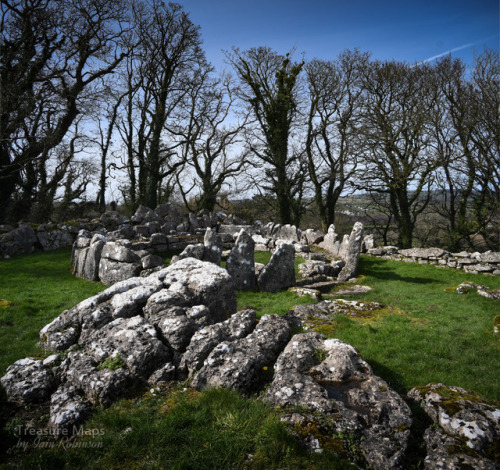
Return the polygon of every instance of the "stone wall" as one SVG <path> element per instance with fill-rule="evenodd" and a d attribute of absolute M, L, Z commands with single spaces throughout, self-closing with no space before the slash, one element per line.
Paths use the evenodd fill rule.
<path fill-rule="evenodd" d="M 467 252 L 451 253 L 439 248 L 420 248 L 402 249 L 392 246 L 383 246 L 365 250 L 370 255 L 392 260 L 424 264 L 429 264 L 456 269 L 475 274 L 485 274 L 500 275 L 500 252 L 494 252 L 490 251 L 483 253 L 471 253 Z"/>

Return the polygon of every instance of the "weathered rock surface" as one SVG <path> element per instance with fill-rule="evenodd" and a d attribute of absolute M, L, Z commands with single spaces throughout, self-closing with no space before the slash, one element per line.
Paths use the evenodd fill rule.
<path fill-rule="evenodd" d="M 67 384 L 62 384 L 51 397 L 50 410 L 49 426 L 55 430 L 55 435 L 62 436 L 72 436 L 73 430 L 89 416 L 91 411 L 91 403 L 84 399 L 78 392 L 77 388 Z"/>
<path fill-rule="evenodd" d="M 205 232 L 204 241 L 205 250 L 203 260 L 206 261 L 211 262 L 219 266 L 221 261 L 222 249 L 222 243 L 218 236 L 216 232 L 209 227 Z"/>
<path fill-rule="evenodd" d="M 290 338 L 290 329 L 287 322 L 277 315 L 265 315 L 261 319 L 252 333 L 242 339 L 234 341 L 225 341 L 218 344 L 212 351 L 205 361 L 203 366 L 193 380 L 192 385 L 200 390 L 209 387 L 221 387 L 233 389 L 247 393 L 253 390 L 258 383 L 259 374 L 264 367 L 271 367 Z"/>
<path fill-rule="evenodd" d="M 130 241 L 126 240 L 118 240 L 114 242 L 108 242 L 103 246 L 100 259 L 98 275 L 100 280 L 103 284 L 110 285 L 120 281 L 134 277 L 139 275 L 142 268 L 141 258 L 132 250 Z"/>
<path fill-rule="evenodd" d="M 17 403 L 24 404 L 35 402 L 40 402 L 48 399 L 56 387 L 56 380 L 50 369 L 43 364 L 43 361 L 32 358 L 25 358 L 17 361 L 6 369 L 6 374 L 0 380 L 10 400 Z"/>
<path fill-rule="evenodd" d="M 28 358 L 17 362 L 10 367 L 1 381 L 10 399 L 22 403 L 47 399 L 56 387 L 55 376 L 62 383 L 71 385 L 81 392 L 94 404 L 110 404 L 134 385 L 145 382 L 158 383 L 175 377 L 176 364 L 198 329 L 230 319 L 223 327 L 226 338 L 237 339 L 249 333 L 253 329 L 256 314 L 243 314 L 231 321 L 231 315 L 236 311 L 236 298 L 231 277 L 223 268 L 190 257 L 145 278 L 137 277 L 119 282 L 93 297 L 62 313 L 40 331 L 40 346 L 50 350 L 66 350 L 78 343 L 79 351 L 70 353 L 60 366 L 54 368 L 56 360 L 45 363 Z"/>
<path fill-rule="evenodd" d="M 311 422 L 320 421 L 329 428 L 333 435 L 341 433 L 350 433 L 357 442 L 368 464 L 375 469 L 402 468 L 402 463 L 410 432 L 411 418 L 410 409 L 398 394 L 389 388 L 386 382 L 374 375 L 370 367 L 361 357 L 355 347 L 336 339 L 326 339 L 315 333 L 307 333 L 294 336 L 279 357 L 275 367 L 274 379 L 264 398 L 271 403 L 285 407 L 299 406 L 322 415 L 320 420 L 309 413 L 293 413 L 286 418 L 295 427 L 306 419 L 310 428 Z"/>
<path fill-rule="evenodd" d="M 323 261 L 317 260 L 308 260 L 303 263 L 299 264 L 298 268 L 300 274 L 302 278 L 309 278 L 318 276 L 322 275 L 334 278 L 338 275 L 345 263 L 344 261 L 340 261 L 335 264 L 330 264 Z"/>
<path fill-rule="evenodd" d="M 38 244 L 43 251 L 48 251 L 70 246 L 73 244 L 73 237 L 66 231 L 55 229 L 53 230 L 41 231 L 39 230 L 36 235 Z"/>
<path fill-rule="evenodd" d="M 201 328 L 194 334 L 186 351 L 182 357 L 181 364 L 179 368 L 191 376 L 202 367 L 205 360 L 215 347 L 220 343 L 224 341 L 234 341 L 243 338 L 253 331 L 257 321 L 255 311 L 250 309 L 246 309 L 236 313 L 227 320 L 223 322 Z"/>
<path fill-rule="evenodd" d="M 347 253 L 345 257 L 346 264 L 342 269 L 337 279 L 342 282 L 346 281 L 356 276 L 358 271 L 359 261 L 361 251 L 361 247 L 363 239 L 363 224 L 359 222 L 356 222 L 349 238 Z"/>
<path fill-rule="evenodd" d="M 24 253 L 32 253 L 35 249 L 35 245 L 37 241 L 36 234 L 30 226 L 22 226 L 0 236 L 0 254 L 3 256 L 9 256 Z"/>
<path fill-rule="evenodd" d="M 295 271 L 294 267 L 295 253 L 294 246 L 289 243 L 279 241 L 277 247 L 270 260 L 260 273 L 258 280 L 258 286 L 261 291 L 272 292 L 276 292 L 291 287 L 295 285 Z"/>
<path fill-rule="evenodd" d="M 330 324 L 336 315 L 341 315 L 354 318 L 358 317 L 365 318 L 373 314 L 382 309 L 382 305 L 376 302 L 363 302 L 351 300 L 339 299 L 327 299 L 316 304 L 302 305 L 296 305 L 290 311 L 285 314 L 285 318 L 293 325 L 308 330 L 315 330 Z"/>
<path fill-rule="evenodd" d="M 477 395 L 460 387 L 446 386 L 442 384 L 430 384 L 423 387 L 417 387 L 409 391 L 408 396 L 419 403 L 436 426 L 427 429 L 424 436 L 428 454 L 425 460 L 425 468 L 429 469 L 440 468 L 455 468 L 494 469 L 499 462 L 495 462 L 495 448 L 500 440 L 500 409 L 481 402 Z"/>
<path fill-rule="evenodd" d="M 243 229 L 239 232 L 234 248 L 231 251 L 226 264 L 226 268 L 228 272 L 233 278 L 236 290 L 253 290 L 255 286 L 255 274 L 254 253 L 255 243 L 251 235 Z"/>
<path fill-rule="evenodd" d="M 329 253 L 331 255 L 337 257 L 339 256 L 339 252 L 341 248 L 341 244 L 338 239 L 338 236 L 335 229 L 335 225 L 331 224 L 328 229 L 327 233 L 324 237 L 323 241 L 319 243 L 319 246 Z"/>

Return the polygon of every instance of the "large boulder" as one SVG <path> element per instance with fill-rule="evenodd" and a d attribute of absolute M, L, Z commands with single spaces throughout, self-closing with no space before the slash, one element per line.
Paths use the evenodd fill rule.
<path fill-rule="evenodd" d="M 283 290 L 295 285 L 295 270 L 294 266 L 295 256 L 295 250 L 293 244 L 282 241 L 278 241 L 276 249 L 267 265 L 262 270 L 258 278 L 258 286 L 261 291 L 272 292 Z"/>
<path fill-rule="evenodd" d="M 36 234 L 30 226 L 22 226 L 0 236 L 0 254 L 3 256 L 8 256 L 26 253 L 31 253 L 35 251 L 35 245 L 37 241 Z"/>
<path fill-rule="evenodd" d="M 78 346 L 77 350 L 70 352 L 59 366 L 50 358 L 42 362 L 29 358 L 18 361 L 7 369 L 7 373 L 1 380 L 9 400 L 24 403 L 48 400 L 59 383 L 61 387 L 53 399 L 50 425 L 59 430 L 67 429 L 73 422 L 77 422 L 86 412 L 88 404 L 76 396 L 83 394 L 93 405 L 108 405 L 138 385 L 174 379 L 183 354 L 186 353 L 184 370 L 196 370 L 214 346 L 190 341 L 197 330 L 221 323 L 222 339 L 237 340 L 246 336 L 253 330 L 256 320 L 254 311 L 245 312 L 231 320 L 236 310 L 236 299 L 232 279 L 226 270 L 211 263 L 188 258 L 146 277 L 136 277 L 120 282 L 64 312 L 41 330 L 39 345 L 45 349 L 63 351 Z M 127 260 L 128 254 L 120 249 L 111 252 L 115 258 Z"/>
<path fill-rule="evenodd" d="M 338 235 L 336 232 L 335 225 L 331 224 L 328 229 L 327 233 L 324 237 L 323 241 L 319 243 L 319 246 L 329 253 L 331 255 L 338 258 L 341 247 L 341 243 L 338 239 Z"/>
<path fill-rule="evenodd" d="M 217 235 L 216 231 L 208 227 L 205 233 L 204 238 L 204 245 L 205 249 L 203 259 L 205 261 L 211 262 L 217 265 L 220 265 L 222 252 L 222 243 Z"/>
<path fill-rule="evenodd" d="M 0 380 L 10 400 L 20 404 L 24 404 L 40 402 L 48 399 L 57 386 L 56 380 L 49 367 L 46 366 L 42 360 L 37 360 L 33 358 L 25 358 L 17 361 L 6 369 L 6 374 Z"/>
<path fill-rule="evenodd" d="M 371 368 L 362 358 L 354 347 L 337 339 L 326 339 L 315 332 L 295 335 L 277 360 L 273 382 L 266 392 L 264 400 L 288 408 L 295 407 L 303 411 L 285 415 L 284 419 L 295 429 L 306 435 L 319 428 L 328 429 L 330 444 L 342 445 L 342 439 L 334 436 L 350 434 L 351 445 L 356 445 L 360 449 L 370 468 L 381 469 L 402 468 L 404 453 L 408 442 L 412 420 L 409 407 L 399 395 L 391 389 L 385 381 L 373 374 Z"/>
<path fill-rule="evenodd" d="M 73 242 L 73 237 L 67 231 L 56 229 L 52 230 L 44 231 L 39 230 L 36 235 L 38 244 L 43 251 L 49 251 L 54 250 L 65 247 L 72 246 Z"/>
<path fill-rule="evenodd" d="M 238 236 L 234 247 L 231 251 L 226 264 L 226 268 L 228 272 L 233 278 L 236 290 L 253 290 L 255 285 L 255 276 L 254 253 L 255 243 L 252 237 L 242 228 Z"/>

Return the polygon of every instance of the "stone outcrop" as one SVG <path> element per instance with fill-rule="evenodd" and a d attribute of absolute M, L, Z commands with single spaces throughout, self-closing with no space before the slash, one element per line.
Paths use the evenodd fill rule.
<path fill-rule="evenodd" d="M 276 362 L 273 382 L 267 391 L 264 400 L 286 408 L 301 407 L 304 411 L 287 414 L 285 419 L 295 431 L 300 430 L 307 435 L 309 429 L 327 428 L 330 439 L 335 439 L 334 435 L 350 434 L 352 440 L 356 441 L 370 467 L 376 469 L 402 468 L 404 453 L 408 442 L 412 420 L 409 407 L 398 394 L 391 389 L 386 382 L 374 375 L 370 367 L 360 356 L 358 351 L 352 346 L 337 339 L 327 339 L 316 333 L 307 333 L 294 336 Z M 323 438 L 309 430 L 309 440 Z"/>
<path fill-rule="evenodd" d="M 226 264 L 226 268 L 228 272 L 232 277 L 237 290 L 254 290 L 255 284 L 255 272 L 254 253 L 255 243 L 252 237 L 243 229 L 240 231 L 234 247 L 231 251 Z"/>
<path fill-rule="evenodd" d="M 496 469 L 495 457 L 495 443 L 500 442 L 500 410 L 481 401 L 477 395 L 459 387 L 451 387 L 440 384 L 430 384 L 424 387 L 416 387 L 408 393 L 408 397 L 419 403 L 434 425 L 425 431 L 424 438 L 427 449 L 427 455 L 425 462 L 425 469 L 444 468 Z"/>
<path fill-rule="evenodd" d="M 295 285 L 295 271 L 294 267 L 295 253 L 294 246 L 290 243 L 281 241 L 277 243 L 277 247 L 270 260 L 260 273 L 258 279 L 258 286 L 261 291 L 270 292 L 276 292 L 291 287 Z"/>
<path fill-rule="evenodd" d="M 272 367 L 276 359 L 290 338 L 290 329 L 287 322 L 277 315 L 265 315 L 260 321 L 254 331 L 245 338 L 233 341 L 223 341 L 215 347 L 204 362 L 203 366 L 194 378 L 192 385 L 200 390 L 209 387 L 221 387 L 234 389 L 244 392 L 252 391 L 259 379 L 259 372 L 265 367 Z"/>
<path fill-rule="evenodd" d="M 116 240 L 118 241 L 105 243 L 102 249 L 98 272 L 99 280 L 104 284 L 109 285 L 133 277 L 138 276 L 142 268 L 142 264 L 140 256 L 132 250 L 130 241 L 126 240 Z"/>

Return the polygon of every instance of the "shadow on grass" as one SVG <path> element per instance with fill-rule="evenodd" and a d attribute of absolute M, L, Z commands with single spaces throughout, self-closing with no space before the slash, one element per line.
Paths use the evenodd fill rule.
<path fill-rule="evenodd" d="M 387 266 L 385 260 L 371 259 L 364 258 L 360 264 L 360 271 L 365 275 L 374 277 L 378 280 L 397 281 L 420 284 L 429 284 L 442 283 L 442 281 L 430 278 L 401 276 L 395 272 L 392 268 Z"/>

